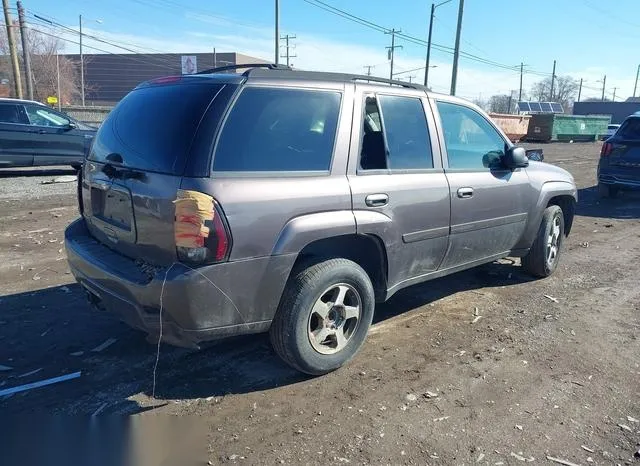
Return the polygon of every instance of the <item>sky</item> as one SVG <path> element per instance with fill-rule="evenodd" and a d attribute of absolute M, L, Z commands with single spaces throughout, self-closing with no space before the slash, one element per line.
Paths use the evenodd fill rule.
<path fill-rule="evenodd" d="M 637 45 L 640 41 L 640 0 L 474 0 L 465 0 L 462 27 L 457 95 L 470 99 L 485 99 L 495 94 L 517 94 L 520 79 L 519 66 L 524 63 L 523 87 L 527 92 L 533 83 L 551 75 L 554 59 L 557 63 L 556 74 L 585 80 L 581 98 L 601 97 L 603 76 L 606 75 L 606 96 L 612 99 L 615 86 L 617 101 L 632 95 L 640 57 Z M 270 60 L 274 60 L 274 0 L 64 0 L 22 0 L 32 27 L 46 29 L 31 14 L 38 14 L 75 29 L 78 25 L 78 15 L 82 14 L 84 32 L 125 47 L 147 53 L 160 52 L 192 53 L 213 51 L 242 53 Z M 317 0 L 280 0 L 280 33 L 295 35 L 292 64 L 301 69 L 363 73 L 369 65 L 374 76 L 389 77 L 387 49 L 391 42 L 391 35 L 346 19 L 313 5 Z M 421 42 L 427 39 L 431 2 L 415 0 L 320 0 L 325 3 L 388 30 L 395 29 Z M 459 0 L 452 0 L 436 8 L 433 32 L 433 44 L 429 84 L 434 91 L 449 93 Z M 426 46 L 397 36 L 394 73 L 425 67 Z M 100 53 L 89 46 L 113 53 L 124 53 L 122 49 L 85 38 L 85 53 Z M 396 75 L 396 79 L 423 81 L 424 73 L 423 69 Z M 55 34 L 68 41 L 78 42 L 78 36 L 58 28 Z M 78 53 L 78 45 L 65 41 L 65 53 Z"/>

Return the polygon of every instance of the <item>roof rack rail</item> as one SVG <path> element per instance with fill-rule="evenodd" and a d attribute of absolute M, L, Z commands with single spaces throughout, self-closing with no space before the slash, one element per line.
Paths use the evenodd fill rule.
<path fill-rule="evenodd" d="M 365 75 L 354 75 L 351 77 L 351 81 L 367 81 L 379 83 L 383 83 L 392 85 L 396 85 L 408 88 L 420 90 L 428 90 L 428 88 L 420 84 L 416 83 L 411 83 L 403 81 L 395 80 L 388 79 Z"/>
<path fill-rule="evenodd" d="M 237 64 L 220 67 L 213 68 L 205 70 L 195 73 L 196 74 L 209 74 L 230 71 L 238 69 L 250 68 L 265 68 L 273 70 L 291 70 L 291 68 L 285 65 L 276 64 L 270 63 L 250 63 L 246 64 Z"/>

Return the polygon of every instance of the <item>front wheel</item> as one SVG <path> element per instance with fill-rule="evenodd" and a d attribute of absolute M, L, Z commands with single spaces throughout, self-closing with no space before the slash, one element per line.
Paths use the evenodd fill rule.
<path fill-rule="evenodd" d="M 551 275 L 556 269 L 558 264 L 564 237 L 564 218 L 562 210 L 559 206 L 551 205 L 545 209 L 540 227 L 536 238 L 528 254 L 522 258 L 522 267 L 529 273 L 537 277 L 545 278 Z"/>
<path fill-rule="evenodd" d="M 270 339 L 277 354 L 287 363 L 299 371 L 312 375 L 321 375 L 337 369 L 350 360 L 357 352 L 364 342 L 373 317 L 375 302 L 373 286 L 367 274 L 358 264 L 346 259 L 329 259 L 306 268 L 299 272 L 287 283 L 281 302 L 270 329 Z"/>

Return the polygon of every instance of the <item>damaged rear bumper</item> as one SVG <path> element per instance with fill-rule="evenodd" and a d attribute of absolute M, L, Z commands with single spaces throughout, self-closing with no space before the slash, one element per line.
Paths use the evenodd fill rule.
<path fill-rule="evenodd" d="M 157 339 L 162 322 L 162 340 L 178 346 L 197 348 L 201 342 L 243 334 L 264 332 L 269 328 L 290 268 L 296 258 L 287 256 L 267 257 L 207 266 L 194 269 L 177 262 L 168 267 L 157 268 L 152 272 L 94 239 L 87 229 L 82 218 L 69 225 L 65 232 L 65 245 L 71 271 L 86 292 L 92 307 L 114 313 L 131 326 L 140 329 Z"/>

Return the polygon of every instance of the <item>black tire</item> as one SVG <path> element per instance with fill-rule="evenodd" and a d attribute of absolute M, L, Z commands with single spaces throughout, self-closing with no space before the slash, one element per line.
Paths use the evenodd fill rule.
<path fill-rule="evenodd" d="M 598 191 L 599 197 L 604 198 L 614 198 L 618 196 L 619 190 L 618 186 L 599 183 L 598 186 Z"/>
<path fill-rule="evenodd" d="M 525 271 L 534 276 L 542 278 L 548 277 L 554 272 L 558 265 L 564 239 L 564 218 L 562 210 L 559 206 L 551 205 L 545 209 L 541 223 L 535 240 L 528 254 L 522 258 L 521 263 Z M 551 261 L 549 257 L 548 241 L 555 224 L 559 226 L 559 234 L 557 238 L 557 243 L 555 256 Z"/>
<path fill-rule="evenodd" d="M 373 287 L 369 276 L 358 264 L 346 259 L 336 258 L 316 263 L 298 271 L 291 277 L 286 286 L 279 306 L 270 329 L 270 339 L 275 351 L 287 364 L 304 373 L 312 375 L 321 375 L 337 369 L 353 358 L 365 341 L 373 316 L 375 305 L 375 297 Z M 328 290 L 339 285 L 349 286 L 352 298 L 359 298 L 359 317 L 353 327 L 344 347 L 333 354 L 323 354 L 315 349 L 311 341 L 310 328 L 314 305 L 324 296 Z"/>

